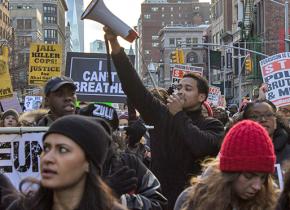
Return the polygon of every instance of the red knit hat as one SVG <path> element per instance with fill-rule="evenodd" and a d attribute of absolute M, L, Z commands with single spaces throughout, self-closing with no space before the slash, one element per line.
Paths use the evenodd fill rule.
<path fill-rule="evenodd" d="M 272 142 L 266 130 L 259 124 L 253 121 L 245 120 L 238 123 L 230 129 L 224 139 L 220 153 L 220 170 L 224 172 L 255 172 L 274 173 L 274 166 L 276 159 Z"/>

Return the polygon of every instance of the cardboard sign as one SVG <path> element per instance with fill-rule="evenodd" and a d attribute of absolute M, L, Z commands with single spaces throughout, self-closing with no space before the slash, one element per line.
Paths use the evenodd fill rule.
<path fill-rule="evenodd" d="M 22 113 L 22 108 L 18 99 L 17 94 L 15 91 L 13 94 L 13 97 L 0 100 L 1 104 L 2 107 L 4 111 L 7 111 L 9 109 L 15 109 L 18 113 Z"/>
<path fill-rule="evenodd" d="M 9 51 L 8 46 L 2 46 L 2 53 L 0 56 L 0 82 L 0 99 L 9 98 L 13 97 L 13 91 L 10 74 L 9 71 L 8 61 Z"/>
<path fill-rule="evenodd" d="M 126 97 L 122 89 L 121 84 L 119 79 L 115 68 L 112 61 L 111 64 L 111 70 L 112 84 L 110 87 L 108 80 L 107 63 L 106 54 L 90 53 L 80 53 L 68 52 L 67 56 L 66 71 L 65 75 L 73 79 L 77 88 L 76 92 L 78 99 L 82 101 L 101 102 L 106 102 L 108 101 L 116 103 L 123 103 L 126 101 Z"/>
<path fill-rule="evenodd" d="M 17 134 L 0 134 L 0 171 L 6 175 L 10 179 L 14 186 L 18 189 L 21 180 L 27 177 L 32 177 L 40 179 L 40 157 L 42 150 L 42 137 L 44 133 L 26 133 L 21 135 Z"/>
<path fill-rule="evenodd" d="M 184 74 L 192 72 L 192 73 L 196 73 L 200 75 L 203 75 L 203 67 L 192 66 L 188 65 L 175 64 L 172 71 L 172 84 L 178 84 L 181 79 L 183 78 Z"/>
<path fill-rule="evenodd" d="M 290 104 L 290 55 L 289 51 L 284 53 L 280 53 L 264 59 L 260 61 L 260 63 L 263 79 L 264 81 L 267 85 L 268 90 L 266 94 L 266 98 L 272 102 L 278 107 L 288 105 Z"/>
<path fill-rule="evenodd" d="M 25 96 L 25 101 L 24 103 L 25 111 L 30 111 L 39 109 L 41 106 L 43 98 L 42 96 Z"/>
<path fill-rule="evenodd" d="M 29 85 L 39 85 L 41 86 L 45 84 L 50 78 L 59 76 L 61 75 L 62 57 L 62 46 L 58 44 L 47 44 L 31 43 L 30 47 L 30 51 L 29 74 Z"/>
<path fill-rule="evenodd" d="M 207 100 L 209 104 L 211 104 L 215 106 L 219 106 L 220 96 L 221 98 L 221 92 L 219 87 L 211 86 L 209 88 L 209 92 Z"/>

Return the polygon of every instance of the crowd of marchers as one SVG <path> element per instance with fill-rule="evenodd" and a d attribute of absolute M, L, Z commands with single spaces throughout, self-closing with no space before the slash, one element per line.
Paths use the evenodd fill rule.
<path fill-rule="evenodd" d="M 21 181 L 19 188 L 13 186 L 8 174 L 0 174 L 0 209 L 15 210 L 102 210 L 121 209 L 144 210 L 206 210 L 210 209 L 225 210 L 290 210 L 290 129 L 289 125 L 290 113 L 290 106 L 276 108 L 272 102 L 265 99 L 265 88 L 262 84 L 258 95 L 244 97 L 240 105 L 232 104 L 226 107 L 214 107 L 206 101 L 209 93 L 208 83 L 202 76 L 191 73 L 185 74 L 175 89 L 156 88 L 148 90 L 143 84 L 116 37 L 109 28 L 104 27 L 105 35 L 111 46 L 111 55 L 124 91 L 127 96 L 127 108 L 121 112 L 104 103 L 83 103 L 80 107 L 76 107 L 76 87 L 73 80 L 65 76 L 50 78 L 43 88 L 44 98 L 42 109 L 20 113 L 12 109 L 7 110 L 1 114 L 0 127 L 13 127 L 46 126 L 49 130 L 42 136 L 43 146 L 40 161 L 40 179 L 26 178 Z M 283 183 L 279 179 L 275 167 L 278 163 L 282 167 Z M 23 190 L 23 185 L 32 184 L 32 188 Z M 146 125 L 154 126 L 154 129 L 147 129 Z"/>

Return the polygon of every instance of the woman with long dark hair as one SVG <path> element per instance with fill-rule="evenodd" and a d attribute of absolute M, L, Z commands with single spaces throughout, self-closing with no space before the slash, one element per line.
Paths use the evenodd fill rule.
<path fill-rule="evenodd" d="M 58 119 L 54 122 L 46 133 L 43 138 L 43 153 L 40 158 L 41 164 L 41 180 L 38 184 L 40 188 L 37 190 L 23 191 L 18 200 L 14 201 L 8 209 L 28 210 L 101 210 L 124 209 L 118 205 L 109 188 L 100 178 L 102 168 L 111 140 L 109 133 L 110 127 L 103 121 L 97 121 L 86 117 L 75 115 L 69 115 Z M 30 180 L 25 180 L 21 186 L 25 186 L 30 183 L 34 184 L 37 182 Z"/>

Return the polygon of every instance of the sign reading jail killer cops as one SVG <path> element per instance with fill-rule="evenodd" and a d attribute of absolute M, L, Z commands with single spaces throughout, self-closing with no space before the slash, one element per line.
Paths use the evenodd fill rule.
<path fill-rule="evenodd" d="M 30 51 L 29 74 L 29 85 L 39 85 L 41 86 L 45 84 L 47 80 L 48 80 L 53 77 L 59 76 L 61 75 L 62 57 L 62 49 L 61 45 L 57 44 L 47 44 L 31 43 L 30 47 Z"/>
<path fill-rule="evenodd" d="M 26 133 L 21 135 L 17 134 L 0 134 L 0 169 L 1 173 L 5 173 L 6 176 L 10 179 L 14 186 L 18 189 L 20 181 L 24 178 L 29 177 L 34 177 L 40 179 L 40 157 L 42 150 L 42 137 L 44 133 Z"/>
<path fill-rule="evenodd" d="M 203 67 L 192 66 L 188 65 L 175 64 L 173 68 L 172 75 L 172 84 L 178 84 L 181 79 L 182 79 L 184 74 L 189 73 L 191 72 L 196 73 L 202 76 L 203 74 Z"/>
<path fill-rule="evenodd" d="M 266 58 L 260 61 L 260 64 L 263 78 L 264 82 L 268 85 L 268 90 L 266 94 L 267 99 L 274 103 L 277 107 L 288 105 L 290 104 L 290 55 L 289 51 L 284 53 L 280 53 Z"/>
<path fill-rule="evenodd" d="M 90 53 L 82 53 L 68 52 L 67 55 L 66 71 L 66 75 L 74 80 L 76 87 L 77 87 L 76 92 L 78 100 L 84 101 L 103 102 L 109 101 L 115 103 L 123 103 L 126 101 L 126 97 L 123 91 L 114 65 L 111 60 L 111 67 L 112 85 L 110 86 L 108 81 L 107 62 L 106 54 Z"/>
<path fill-rule="evenodd" d="M 10 76 L 9 72 L 8 59 L 9 54 L 9 50 L 7 46 L 2 46 L 2 53 L 0 56 L 0 99 L 8 98 L 13 97 L 13 90 Z"/>

